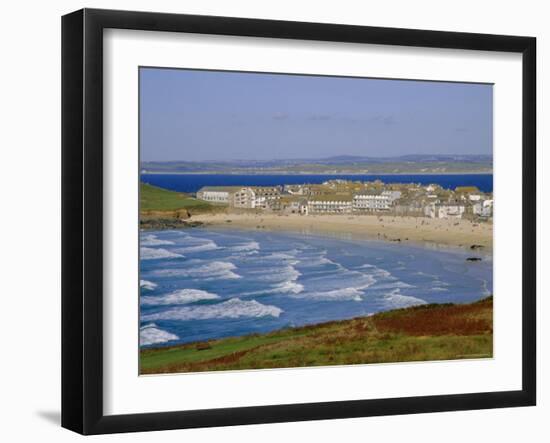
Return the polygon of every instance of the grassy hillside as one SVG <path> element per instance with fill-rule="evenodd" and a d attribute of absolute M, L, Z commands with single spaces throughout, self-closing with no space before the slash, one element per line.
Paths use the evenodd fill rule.
<path fill-rule="evenodd" d="M 208 210 L 213 207 L 211 204 L 196 199 L 187 194 L 171 191 L 147 184 L 143 183 L 140 183 L 140 211 L 175 211 L 183 209 L 194 210 Z"/>
<path fill-rule="evenodd" d="M 461 305 L 447 304 L 434 304 L 390 311 L 366 317 L 302 327 L 285 329 L 262 335 L 258 334 L 162 348 L 141 350 L 140 358 L 141 374 L 294 367 L 436 360 L 492 357 L 492 327 L 493 321 L 492 296 L 474 303 Z"/>

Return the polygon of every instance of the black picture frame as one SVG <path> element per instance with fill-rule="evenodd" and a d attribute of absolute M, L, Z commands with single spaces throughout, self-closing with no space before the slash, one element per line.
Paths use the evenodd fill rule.
<path fill-rule="evenodd" d="M 82 434 L 96 434 L 312 420 L 525 406 L 536 405 L 536 38 L 526 37 L 401 29 L 207 16 L 83 9 L 64 16 L 62 20 L 62 426 Z M 522 296 L 522 390 L 478 393 L 263 406 L 122 415 L 103 415 L 103 301 L 102 297 L 103 241 L 103 87 L 103 30 L 109 28 L 308 40 L 509 52 L 522 54 L 523 75 L 522 120 L 523 245 Z"/>

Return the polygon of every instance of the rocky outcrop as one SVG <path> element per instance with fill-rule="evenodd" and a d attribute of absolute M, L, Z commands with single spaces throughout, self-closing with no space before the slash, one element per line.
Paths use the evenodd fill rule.
<path fill-rule="evenodd" d="M 140 229 L 162 230 L 167 229 L 177 229 L 192 228 L 201 226 L 205 223 L 198 221 L 194 221 L 171 218 L 152 218 L 150 219 L 144 219 L 140 220 Z"/>

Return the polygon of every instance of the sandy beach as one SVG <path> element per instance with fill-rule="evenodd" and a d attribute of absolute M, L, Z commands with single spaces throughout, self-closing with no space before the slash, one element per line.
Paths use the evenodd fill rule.
<path fill-rule="evenodd" d="M 309 234 L 324 234 L 342 237 L 375 239 L 398 242 L 428 243 L 469 248 L 473 245 L 481 245 L 486 250 L 492 250 L 493 223 L 474 223 L 468 220 L 458 219 L 433 219 L 421 217 L 400 217 L 369 215 L 311 215 L 305 216 L 294 214 L 283 215 L 275 214 L 242 213 L 238 214 L 220 213 L 218 214 L 201 214 L 191 216 L 191 220 L 201 222 L 209 226 L 229 228 L 288 231 Z"/>

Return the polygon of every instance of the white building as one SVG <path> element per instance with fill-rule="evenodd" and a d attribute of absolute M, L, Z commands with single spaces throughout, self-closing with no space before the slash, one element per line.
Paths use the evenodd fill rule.
<path fill-rule="evenodd" d="M 391 204 L 391 200 L 388 195 L 378 194 L 358 194 L 353 197 L 353 210 L 361 212 L 362 211 L 370 211 L 389 210 Z"/>
<path fill-rule="evenodd" d="M 481 217 L 491 217 L 493 214 L 493 202 L 492 198 L 487 200 L 479 201 L 479 202 L 473 205 L 473 213 Z"/>
<path fill-rule="evenodd" d="M 284 192 L 291 195 L 304 195 L 306 194 L 306 190 L 305 186 L 301 185 L 284 185 Z"/>
<path fill-rule="evenodd" d="M 208 187 L 208 186 L 200 189 L 197 193 L 197 197 L 198 199 L 214 203 L 219 203 L 230 204 L 232 196 L 236 191 L 240 189 L 239 187 L 232 187 L 214 186 Z"/>
<path fill-rule="evenodd" d="M 254 207 L 262 209 L 272 209 L 279 206 L 278 204 L 281 196 L 281 188 L 277 186 L 273 187 L 255 187 L 249 188 L 254 192 L 255 196 L 255 205 Z"/>
<path fill-rule="evenodd" d="M 402 194 L 401 191 L 397 191 L 387 190 L 381 193 L 381 195 L 386 196 L 388 196 L 390 200 L 390 204 L 392 204 L 401 197 Z"/>
<path fill-rule="evenodd" d="M 426 206 L 424 213 L 427 217 L 445 219 L 454 218 L 461 219 L 465 211 L 465 206 L 461 205 L 451 205 L 431 203 Z"/>
<path fill-rule="evenodd" d="M 308 201 L 307 209 L 307 213 L 350 213 L 352 210 L 352 200 L 351 196 L 330 195 L 332 196 L 318 196 L 313 199 Z"/>
<path fill-rule="evenodd" d="M 233 195 L 233 199 L 232 203 L 235 208 L 243 208 L 252 209 L 256 207 L 256 195 L 253 189 L 246 187 L 247 188 L 242 188 L 237 191 Z"/>
<path fill-rule="evenodd" d="M 197 193 L 197 198 L 208 202 L 228 204 L 237 208 L 255 209 L 253 208 L 267 209 L 274 205 L 280 197 L 280 191 L 278 187 L 249 187 L 229 186 L 227 187 L 219 186 L 202 187 Z"/>

